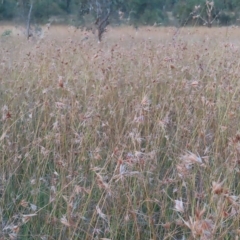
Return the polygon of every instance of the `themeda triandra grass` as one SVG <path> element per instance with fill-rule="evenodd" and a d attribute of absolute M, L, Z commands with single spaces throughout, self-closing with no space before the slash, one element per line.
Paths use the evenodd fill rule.
<path fill-rule="evenodd" d="M 197 239 L 238 239 L 240 234 L 239 217 L 239 151 L 240 147 L 239 122 L 239 58 L 239 29 L 227 29 L 184 28 L 173 38 L 176 30 L 172 28 L 141 28 L 137 34 L 130 28 L 110 28 L 101 44 L 97 44 L 94 36 L 88 35 L 87 41 L 80 41 L 88 34 L 72 28 L 58 26 L 50 28 L 44 38 L 26 41 L 23 36 L 14 33 L 7 41 L 1 39 L 0 70 L 0 107 L 1 111 L 0 128 L 0 193 L 1 197 L 0 204 L 1 238 L 18 239 Z"/>

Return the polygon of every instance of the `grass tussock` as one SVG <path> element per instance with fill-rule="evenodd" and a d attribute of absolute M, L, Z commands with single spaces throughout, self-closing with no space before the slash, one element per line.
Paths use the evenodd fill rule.
<path fill-rule="evenodd" d="M 183 29 L 179 32 L 172 28 L 144 28 L 136 32 L 130 28 L 109 30 L 100 45 L 93 36 L 72 28 L 55 27 L 46 32 L 44 38 L 27 41 L 19 34 L 1 38 L 0 71 L 0 205 L 1 239 L 179 239 L 240 239 L 240 185 L 239 181 L 240 167 L 240 112 L 239 108 L 240 78 L 240 29 L 209 29 L 201 28 Z"/>

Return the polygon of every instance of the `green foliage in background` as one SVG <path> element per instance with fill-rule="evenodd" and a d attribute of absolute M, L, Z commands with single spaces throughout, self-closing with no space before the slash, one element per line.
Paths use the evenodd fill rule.
<path fill-rule="evenodd" d="M 6 19 L 10 19 L 13 18 L 17 10 L 17 6 L 16 1 L 12 0 L 7 0 L 9 1 L 2 1 L 2 3 L 0 5 L 0 20 Z"/>
<path fill-rule="evenodd" d="M 1 36 L 3 37 L 10 36 L 12 33 L 12 31 L 8 29 L 4 31 Z"/>
<path fill-rule="evenodd" d="M 175 2 L 172 9 L 174 15 L 178 20 L 181 25 L 192 23 L 191 24 L 200 24 L 204 23 L 200 20 L 196 21 L 196 19 L 193 19 L 191 14 L 194 10 L 195 5 L 196 6 L 200 6 L 200 10 L 199 12 L 201 16 L 205 19 L 207 18 L 206 9 L 206 1 L 204 0 L 188 0 L 182 1 L 184 0 L 180 0 Z M 212 17 L 215 18 L 219 25 L 224 25 L 235 24 L 237 21 L 238 16 L 239 18 L 240 8 L 240 1 L 224 0 L 215 0 L 214 3 L 214 7 L 212 13 Z"/>
<path fill-rule="evenodd" d="M 93 5 L 97 3 L 100 7 L 105 8 L 105 6 L 111 6 L 112 12 L 112 22 L 120 22 L 118 12 L 121 11 L 129 24 L 138 25 L 152 25 L 156 23 L 166 25 L 169 21 L 169 12 L 177 20 L 180 25 L 191 24 L 202 24 L 202 21 L 193 20 L 191 14 L 195 6 L 201 5 L 200 13 L 202 17 L 206 16 L 206 0 L 130 0 L 126 1 L 122 0 L 99 0 L 95 1 L 87 0 L 6 0 L 0 2 L 0 20 L 20 20 L 25 21 L 31 1 L 33 4 L 33 19 L 37 22 L 46 22 L 52 16 L 64 17 L 65 19 L 74 18 L 82 19 L 84 15 L 88 14 L 97 15 Z M 216 22 L 220 25 L 236 24 L 240 14 L 240 0 L 214 0 L 214 6 L 213 17 L 216 17 Z"/>

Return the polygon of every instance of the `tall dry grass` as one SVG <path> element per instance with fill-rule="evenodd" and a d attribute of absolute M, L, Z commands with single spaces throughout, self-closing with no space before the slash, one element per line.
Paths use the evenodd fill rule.
<path fill-rule="evenodd" d="M 110 29 L 101 44 L 97 44 L 94 36 L 68 27 L 55 27 L 45 33 L 45 38 L 28 41 L 18 32 L 0 39 L 0 108 L 1 112 L 0 127 L 0 233 L 1 239 L 181 239 L 240 239 L 240 186 L 239 182 L 240 164 L 240 111 L 239 107 L 240 75 L 240 30 L 231 28 L 208 29 L 204 28 L 186 28 L 176 32 L 175 28 L 144 28 L 136 32 L 130 28 Z"/>

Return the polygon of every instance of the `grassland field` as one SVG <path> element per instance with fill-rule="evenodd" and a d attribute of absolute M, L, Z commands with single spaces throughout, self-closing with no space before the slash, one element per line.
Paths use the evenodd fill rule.
<path fill-rule="evenodd" d="M 206 28 L 166 28 L 142 27 L 137 31 L 130 27 L 108 28 L 101 43 L 97 43 L 97 36 L 73 27 L 61 26 L 42 27 L 43 35 L 27 40 L 23 33 L 23 28 L 9 24 L 0 25 L 0 103 L 0 239 L 39 240 L 101 239 L 106 240 L 178 240 L 189 239 L 236 240 L 240 239 L 240 37 L 240 27 Z"/>

